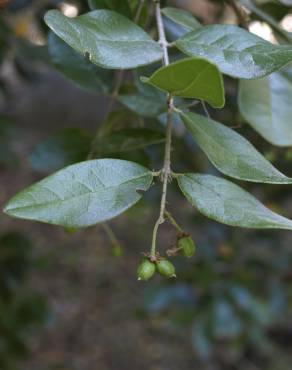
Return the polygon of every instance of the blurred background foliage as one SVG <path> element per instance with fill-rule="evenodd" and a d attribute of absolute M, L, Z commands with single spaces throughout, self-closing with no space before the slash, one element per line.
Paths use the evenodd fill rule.
<path fill-rule="evenodd" d="M 290 370 L 292 359 L 292 234 L 284 231 L 257 231 L 233 229 L 205 219 L 188 206 L 172 184 L 170 209 L 176 209 L 179 221 L 196 241 L 197 253 L 190 261 L 175 257 L 178 280 L 167 281 L 157 278 L 146 285 L 134 281 L 140 252 L 147 250 L 159 199 L 159 189 L 152 189 L 143 201 L 111 224 L 119 239 L 109 239 L 101 228 L 97 227 L 82 231 L 64 230 L 50 226 L 12 220 L 0 214 L 0 369 L 42 370 L 165 369 L 192 369 L 198 366 L 207 370 Z M 139 77 L 150 73 L 154 66 L 127 73 L 111 112 L 107 114 L 108 97 L 113 87 L 114 73 L 94 66 L 85 58 L 77 54 L 47 29 L 42 20 L 46 10 L 57 7 L 67 16 L 75 16 L 97 6 L 116 8 L 130 18 L 136 5 L 135 0 L 124 2 L 118 1 L 0 0 L 0 201 L 2 206 L 11 194 L 43 176 L 69 164 L 84 160 L 91 150 L 93 157 L 110 157 L 130 159 L 153 168 L 159 168 L 163 151 L 163 131 L 165 120 L 164 96 L 139 82 Z M 272 42 L 291 43 L 292 21 L 292 2 L 288 0 L 192 1 L 164 1 L 164 4 L 186 8 L 203 24 L 222 23 L 238 24 Z M 271 161 L 287 175 L 292 176 L 292 148 L 273 147 L 247 125 L 239 112 L 237 103 L 238 81 L 225 77 L 227 106 L 221 111 L 209 109 L 211 116 L 235 129 L 246 137 Z M 174 162 L 175 170 L 216 171 L 177 122 L 175 126 Z M 246 188 L 272 208 L 292 218 L 291 186 L 245 184 Z M 168 40 L 175 39 L 190 29 L 165 18 Z M 175 233 L 166 225 L 160 235 L 160 247 L 164 252 L 175 242 Z M 145 3 L 139 23 L 155 35 L 150 7 Z M 91 142 L 97 126 L 106 130 L 108 140 Z M 292 106 L 286 106 L 288 117 Z M 173 52 L 173 61 L 180 56 Z M 197 113 L 202 108 L 195 106 Z"/>

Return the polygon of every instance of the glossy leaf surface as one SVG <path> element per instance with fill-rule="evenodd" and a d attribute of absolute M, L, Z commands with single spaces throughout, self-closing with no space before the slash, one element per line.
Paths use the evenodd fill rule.
<path fill-rule="evenodd" d="M 193 15 L 189 12 L 185 10 L 177 8 L 171 7 L 167 7 L 162 9 L 162 12 L 164 16 L 170 19 L 174 22 L 184 27 L 189 30 L 194 30 L 200 27 L 201 27 L 201 25 Z"/>
<path fill-rule="evenodd" d="M 174 43 L 181 51 L 190 56 L 202 57 L 216 64 L 221 72 L 236 78 L 251 79 L 259 78 L 268 75 L 284 66 L 292 60 L 292 45 L 274 45 L 255 35 L 241 28 L 231 25 L 210 25 L 188 33 Z"/>
<path fill-rule="evenodd" d="M 257 228 L 262 229 L 271 228 L 292 230 L 292 221 L 271 211 L 250 194 L 238 186 L 229 181 L 215 176 L 190 173 L 178 176 L 178 183 L 181 190 L 190 203 L 195 207 L 203 214 L 213 220 L 232 226 L 236 226 L 250 228 Z"/>
<path fill-rule="evenodd" d="M 9 201 L 4 210 L 10 216 L 49 223 L 66 227 L 84 227 L 108 220 L 122 213 L 137 202 L 141 198 L 141 194 L 149 188 L 152 182 L 152 174 L 148 169 L 132 162 L 114 159 L 101 159 L 78 163 L 64 169 L 25 189 L 16 195 Z"/>
<path fill-rule="evenodd" d="M 45 21 L 50 28 L 62 39 L 74 49 L 80 53 L 86 56 L 94 63 L 102 67 L 112 69 L 128 69 L 137 67 L 143 65 L 149 64 L 162 58 L 162 51 L 158 43 L 151 39 L 145 31 L 127 18 L 119 14 L 109 10 L 96 10 L 74 18 L 67 18 L 60 12 L 56 10 L 49 10 L 45 16 Z"/>
<path fill-rule="evenodd" d="M 181 113 L 181 117 L 186 127 L 202 150 L 203 150 L 213 164 L 218 170 L 227 175 L 238 179 L 257 182 L 270 183 L 292 183 L 292 179 L 286 176 L 280 172 L 257 151 L 254 146 L 238 133 L 231 129 L 213 120 L 194 113 Z"/>

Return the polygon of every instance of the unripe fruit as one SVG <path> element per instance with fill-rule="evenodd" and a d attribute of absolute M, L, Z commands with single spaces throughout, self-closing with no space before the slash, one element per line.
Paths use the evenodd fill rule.
<path fill-rule="evenodd" d="M 175 272 L 175 268 L 173 264 L 167 260 L 166 259 L 162 259 L 164 260 L 161 260 L 156 263 L 157 271 L 162 275 L 168 278 L 175 277 L 176 277 Z"/>
<path fill-rule="evenodd" d="M 139 266 L 138 267 L 137 271 L 138 279 L 139 280 L 147 281 L 148 280 L 154 275 L 155 271 L 155 264 L 147 259 L 143 259 Z"/>
<path fill-rule="evenodd" d="M 189 258 L 193 256 L 195 252 L 195 245 L 191 237 L 189 236 L 184 236 L 178 239 L 178 247 L 182 252 L 184 256 L 189 257 Z"/>
<path fill-rule="evenodd" d="M 121 257 L 123 253 L 123 251 L 120 245 L 118 244 L 112 244 L 111 253 L 112 256 L 115 257 Z"/>

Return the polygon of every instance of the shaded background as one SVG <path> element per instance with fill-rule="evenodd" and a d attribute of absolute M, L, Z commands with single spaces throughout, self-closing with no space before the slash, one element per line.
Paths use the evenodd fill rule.
<path fill-rule="evenodd" d="M 139 369 L 144 370 L 201 369 L 290 370 L 292 358 L 292 291 L 291 287 L 292 235 L 289 231 L 254 231 L 230 228 L 208 220 L 191 208 L 172 183 L 169 195 L 169 209 L 175 211 L 176 217 L 197 243 L 197 254 L 190 260 L 174 258 L 178 279 L 169 281 L 156 277 L 147 284 L 136 282 L 136 270 L 141 252 L 149 249 L 152 227 L 158 213 L 159 187 L 153 188 L 137 206 L 110 223 L 122 246 L 122 252 L 113 247 L 101 227 L 97 226 L 73 233 L 54 226 L 12 219 L 0 213 L 0 370 L 122 370 Z M 9 197 L 62 164 L 83 160 L 88 146 L 88 139 L 105 118 L 107 99 L 68 80 L 54 69 L 47 48 L 47 30 L 42 20 L 44 12 L 56 6 L 68 16 L 88 11 L 86 1 L 1 1 L 0 34 L 0 201 L 1 207 Z M 237 107 L 237 81 L 225 77 L 227 100 L 226 109 L 217 112 L 210 109 L 211 115 L 242 133 L 284 173 L 292 176 L 292 150 L 272 147 L 243 122 Z M 223 22 L 238 24 L 242 21 L 231 2 L 203 1 L 176 1 L 177 5 L 187 8 L 204 24 Z M 174 168 L 217 173 L 194 144 L 176 127 Z M 247 189 L 272 208 L 292 219 L 291 186 L 244 184 Z M 259 1 L 257 5 L 291 31 L 290 2 Z M 159 168 L 163 150 L 163 145 L 156 145 L 132 154 L 132 158 L 153 168 Z M 73 145 L 64 148 L 50 142 L 36 150 L 36 145 L 60 130 L 74 128 L 71 132 Z M 256 16 L 249 15 L 249 29 L 272 41 L 275 36 L 269 26 Z M 160 229 L 159 243 L 162 253 L 175 242 L 175 231 L 167 224 Z M 123 105 L 116 104 L 118 124 L 125 125 L 139 119 Z M 142 123 L 163 131 L 162 120 L 147 117 Z M 167 26 L 169 38 L 182 31 L 168 21 Z M 133 77 L 129 74 L 122 89 L 126 92 Z M 80 127 L 84 134 L 74 138 Z M 72 151 L 77 145 L 81 152 Z"/>

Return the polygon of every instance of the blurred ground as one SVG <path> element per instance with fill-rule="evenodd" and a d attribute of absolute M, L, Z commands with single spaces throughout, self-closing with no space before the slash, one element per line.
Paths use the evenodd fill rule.
<path fill-rule="evenodd" d="M 45 261 L 43 267 L 31 272 L 30 281 L 31 287 L 42 293 L 47 299 L 50 313 L 44 330 L 32 337 L 30 345 L 31 354 L 23 366 L 23 370 L 42 370 L 57 369 L 62 370 L 145 369 L 150 370 L 183 368 L 187 370 L 192 368 L 192 351 L 188 336 L 180 336 L 169 330 L 160 330 L 164 322 L 139 319 L 136 312 L 141 302 L 143 284 L 136 282 L 136 270 L 140 252 L 147 250 L 147 245 L 139 245 L 145 224 L 145 219 L 137 220 L 121 217 L 114 223 L 123 243 L 127 244 L 124 257 L 114 259 L 110 254 L 110 244 L 100 227 L 91 228 L 72 235 L 57 227 L 11 219 L 0 213 L 0 232 L 15 230 L 19 231 L 33 240 L 35 257 Z M 84 126 L 92 129 L 98 117 L 102 115 L 103 104 L 96 97 L 83 92 L 50 71 L 50 78 L 43 85 L 17 88 L 10 101 L 10 105 L 17 108 L 13 113 L 15 123 L 24 130 L 15 148 L 22 159 L 17 170 L 1 169 L 0 206 L 14 193 L 40 177 L 30 169 L 26 159 L 32 147 L 41 138 L 61 127 Z M 129 234 L 127 230 L 132 230 L 127 239 L 123 234 Z"/>

